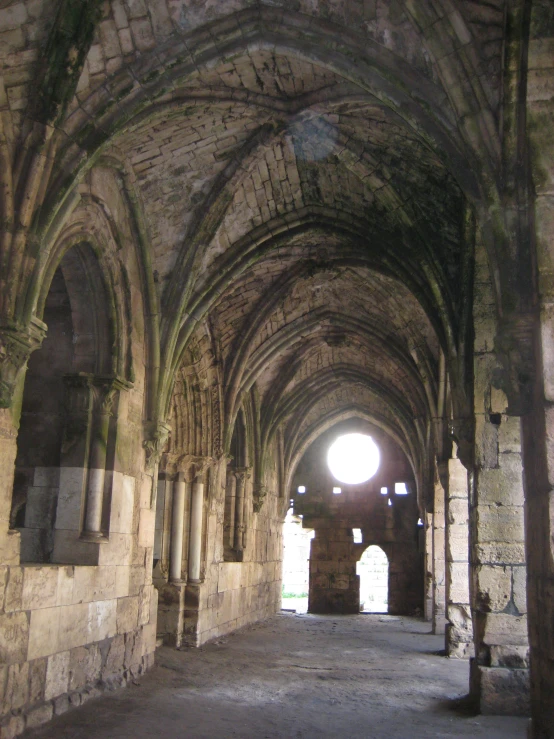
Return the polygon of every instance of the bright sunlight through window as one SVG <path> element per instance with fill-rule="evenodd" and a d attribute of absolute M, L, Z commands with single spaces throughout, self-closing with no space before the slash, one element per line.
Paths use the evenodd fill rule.
<path fill-rule="evenodd" d="M 340 436 L 329 448 L 327 459 L 328 467 L 335 478 L 342 483 L 351 484 L 359 484 L 365 482 L 375 475 L 380 463 L 380 453 L 378 447 L 370 436 L 357 433 Z"/>

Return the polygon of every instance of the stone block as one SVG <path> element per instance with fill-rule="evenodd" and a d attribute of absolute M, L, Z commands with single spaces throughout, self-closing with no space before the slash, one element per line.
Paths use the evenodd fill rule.
<path fill-rule="evenodd" d="M 453 603 L 469 604 L 469 568 L 467 562 L 463 563 L 449 563 L 448 568 L 448 578 L 449 582 L 448 595 L 448 600 Z"/>
<path fill-rule="evenodd" d="M 58 491 L 58 487 L 40 487 L 30 486 L 27 490 L 27 497 L 24 523 L 25 527 L 35 529 L 43 529 L 49 527 L 54 520 Z"/>
<path fill-rule="evenodd" d="M 96 567 L 75 567 L 74 583 L 73 590 L 73 602 L 78 603 L 83 603 L 95 601 L 109 600 L 115 597 L 116 575 L 115 566 L 100 566 Z"/>
<path fill-rule="evenodd" d="M 29 639 L 29 624 L 27 612 L 19 612 L 17 613 L 10 613 L 0 614 L 0 664 L 8 664 L 26 661 Z"/>
<path fill-rule="evenodd" d="M 53 703 L 53 707 L 54 715 L 57 716 L 62 715 L 68 711 L 70 706 L 69 702 L 69 698 L 67 694 L 62 695 L 54 699 Z"/>
<path fill-rule="evenodd" d="M 99 641 L 113 636 L 117 633 L 116 621 L 117 599 L 88 603 L 88 617 L 89 637 L 84 643 L 95 641 Z"/>
<path fill-rule="evenodd" d="M 525 668 L 529 668 L 529 648 L 525 646 L 511 646 L 495 645 L 490 648 L 491 667 Z"/>
<path fill-rule="evenodd" d="M 8 566 L 0 566 L 0 612 L 4 611 L 4 599 L 5 593 L 8 574 Z"/>
<path fill-rule="evenodd" d="M 51 655 L 48 659 L 45 688 L 45 699 L 49 700 L 68 691 L 69 675 L 70 654 L 69 650 Z"/>
<path fill-rule="evenodd" d="M 152 623 L 144 626 L 142 632 L 142 652 L 143 656 L 155 652 L 156 646 L 156 623 Z"/>
<path fill-rule="evenodd" d="M 122 635 L 117 635 L 112 639 L 110 643 L 106 660 L 102 673 L 102 679 L 105 680 L 106 678 L 118 673 L 123 669 L 125 654 L 125 637 Z"/>
<path fill-rule="evenodd" d="M 219 565 L 219 575 L 217 588 L 218 592 L 223 592 L 240 588 L 242 581 L 242 576 L 243 568 L 247 570 L 247 581 L 253 584 L 252 579 L 256 580 L 258 573 L 257 568 L 247 566 L 254 563 L 228 562 L 224 562 Z"/>
<path fill-rule="evenodd" d="M 4 605 L 4 609 L 7 613 L 22 610 L 23 578 L 23 569 L 20 567 L 10 567 L 7 574 L 7 580 L 5 588 Z"/>
<path fill-rule="evenodd" d="M 102 659 L 100 650 L 97 644 L 92 644 L 86 647 L 76 647 L 70 651 L 69 670 L 69 691 L 77 690 L 88 683 L 92 683 L 99 679 L 101 668 Z"/>
<path fill-rule="evenodd" d="M 451 525 L 460 525 L 465 526 L 467 531 L 469 513 L 467 495 L 467 493 L 465 498 L 451 498 L 448 502 L 448 523 Z"/>
<path fill-rule="evenodd" d="M 154 586 L 145 586 L 142 591 L 141 595 L 139 598 L 138 621 L 138 626 L 142 626 L 149 622 L 150 618 L 150 602 L 151 594 L 154 589 Z"/>
<path fill-rule="evenodd" d="M 117 566 L 130 565 L 133 554 L 133 536 L 127 534 L 111 533 L 109 543 L 100 547 L 98 564 L 103 565 L 113 565 Z"/>
<path fill-rule="evenodd" d="M 35 610 L 35 609 L 52 607 L 57 604 L 57 590 L 59 574 L 57 567 L 47 566 L 39 566 L 27 565 L 22 568 L 23 572 L 22 605 L 22 610 Z"/>
<path fill-rule="evenodd" d="M 446 533 L 446 557 L 448 561 L 468 561 L 469 551 L 468 528 L 464 526 L 449 526 Z"/>
<path fill-rule="evenodd" d="M 503 611 L 511 599 L 512 593 L 512 568 L 503 566 L 482 565 L 475 568 L 474 575 L 474 590 L 477 607 L 482 610 L 489 611 Z"/>
<path fill-rule="evenodd" d="M 145 582 L 145 570 L 144 566 L 133 566 L 129 568 L 129 595 L 138 595 Z"/>
<path fill-rule="evenodd" d="M 70 605 L 73 601 L 73 591 L 75 575 L 75 566 L 58 566 L 57 600 L 56 605 Z"/>
<path fill-rule="evenodd" d="M 23 733 L 25 726 L 25 718 L 21 715 L 16 715 L 6 718 L 0 725 L 0 739 L 13 739 Z"/>
<path fill-rule="evenodd" d="M 137 628 L 138 624 L 139 600 L 139 596 L 134 596 L 132 597 L 121 598 L 117 600 L 116 622 L 117 624 L 117 633 L 121 635 Z"/>
<path fill-rule="evenodd" d="M 110 532 L 116 533 L 131 534 L 133 530 L 133 517 L 135 498 L 135 486 L 136 482 L 135 478 L 118 472 L 113 472 L 113 481 L 111 511 L 110 522 Z"/>
<path fill-rule="evenodd" d="M 30 710 L 27 714 L 26 721 L 26 728 L 31 729 L 39 726 L 51 720 L 53 715 L 53 707 L 51 703 L 47 703 Z"/>
<path fill-rule="evenodd" d="M 28 649 L 28 659 L 31 660 L 50 655 L 58 651 L 58 645 L 60 621 L 60 614 L 63 609 L 59 607 L 42 609 L 31 612 L 30 623 Z M 66 639 L 66 634 L 62 631 L 63 638 Z"/>
<path fill-rule="evenodd" d="M 522 506 L 524 501 L 521 456 L 517 454 L 502 454 L 499 458 L 500 467 L 496 469 L 484 469 L 479 472 L 477 487 L 477 498 L 479 504 L 492 505 L 498 503 L 504 506 Z"/>
<path fill-rule="evenodd" d="M 63 530 L 80 531 L 81 523 L 81 511 L 84 499 L 87 474 L 87 469 L 80 467 L 60 467 L 60 480 L 56 515 L 55 528 Z"/>
<path fill-rule="evenodd" d="M 34 468 L 33 481 L 33 486 L 51 488 L 58 488 L 60 483 L 60 467 L 42 467 L 38 466 Z"/>
<path fill-rule="evenodd" d="M 476 615 L 482 622 L 482 634 L 483 642 L 489 646 L 496 645 L 527 645 L 527 620 L 525 616 L 517 616 L 501 613 L 490 613 L 484 614 L 480 613 Z"/>
<path fill-rule="evenodd" d="M 475 560 L 480 563 L 487 564 L 495 564 L 520 565 L 525 562 L 525 548 L 524 543 L 492 542 L 490 543 L 477 545 L 475 548 Z"/>
<path fill-rule="evenodd" d="M 154 543 L 155 523 L 155 511 L 148 509 L 140 509 L 139 520 L 139 529 L 138 542 L 140 547 L 153 547 Z"/>
<path fill-rule="evenodd" d="M 46 679 L 47 662 L 49 658 L 41 658 L 29 662 L 29 703 L 33 704 L 41 702 L 44 700 L 44 694 Z"/>
<path fill-rule="evenodd" d="M 476 534 L 479 544 L 489 542 L 501 542 L 512 543 L 524 541 L 524 515 L 522 506 L 506 506 L 508 505 L 494 506 L 482 505 L 478 507 L 476 519 L 477 527 Z"/>
<path fill-rule="evenodd" d="M 60 646 L 69 649 L 94 641 L 89 623 L 89 604 L 72 604 L 74 605 L 64 606 L 59 608 L 59 630 Z"/>
<path fill-rule="evenodd" d="M 518 669 L 483 667 L 472 662 L 471 669 L 470 692 L 476 701 L 481 714 L 490 715 L 528 716 L 530 712 L 530 692 L 529 671 L 525 669 Z"/>
<path fill-rule="evenodd" d="M 122 566 L 120 567 L 115 567 L 115 590 L 114 594 L 116 598 L 126 597 L 130 594 L 129 585 L 129 581 L 131 568 L 127 566 Z"/>
<path fill-rule="evenodd" d="M 13 664 L 8 667 L 7 683 L 6 688 L 6 704 L 7 702 L 13 711 L 21 708 L 29 702 L 29 662 L 23 662 L 18 664 Z"/>
<path fill-rule="evenodd" d="M 514 605 L 521 614 L 527 613 L 527 568 L 524 566 L 521 566 L 512 568 L 513 578 L 513 597 Z"/>
<path fill-rule="evenodd" d="M 98 564 L 101 551 L 107 548 L 107 545 L 96 542 L 88 542 L 80 540 L 80 531 L 59 530 L 54 531 L 54 548 L 52 559 L 55 562 L 67 565 L 69 563 L 77 565 L 92 566 Z"/>

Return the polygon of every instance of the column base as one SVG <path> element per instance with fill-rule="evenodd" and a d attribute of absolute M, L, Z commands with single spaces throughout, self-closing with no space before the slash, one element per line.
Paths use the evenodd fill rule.
<path fill-rule="evenodd" d="M 530 679 L 529 668 L 487 667 L 477 664 L 473 657 L 470 661 L 470 695 L 473 700 L 478 711 L 486 715 L 497 715 L 530 716 Z"/>
<path fill-rule="evenodd" d="M 99 532 L 82 532 L 80 536 L 79 535 L 79 540 L 87 542 L 93 542 L 101 544 L 110 542 L 109 540 L 103 533 Z"/>

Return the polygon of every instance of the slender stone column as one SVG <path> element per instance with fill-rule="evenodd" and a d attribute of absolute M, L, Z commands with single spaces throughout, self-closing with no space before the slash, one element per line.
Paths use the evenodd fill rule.
<path fill-rule="evenodd" d="M 190 535 L 189 542 L 189 557 L 188 568 L 189 582 L 200 583 L 201 565 L 202 531 L 203 521 L 204 485 L 200 476 L 192 483 L 191 510 Z"/>
<path fill-rule="evenodd" d="M 182 559 L 184 532 L 184 520 L 186 493 L 186 485 L 183 474 L 179 473 L 173 484 L 173 496 L 170 557 L 170 567 L 169 576 L 171 582 L 177 584 L 183 582 L 182 575 Z"/>
<path fill-rule="evenodd" d="M 234 548 L 237 553 L 242 552 L 243 550 L 244 522 L 244 517 L 245 513 L 244 508 L 246 472 L 241 469 L 239 470 L 235 470 L 236 484 L 236 491 L 235 496 L 236 506 L 235 525 Z"/>
<path fill-rule="evenodd" d="M 95 539 L 102 538 L 102 516 L 106 460 L 109 428 L 112 404 L 116 390 L 114 383 L 109 380 L 105 381 L 100 380 L 92 382 L 95 399 L 92 424 L 93 425 L 89 459 L 89 467 L 87 483 L 86 508 L 85 521 L 82 539 Z"/>

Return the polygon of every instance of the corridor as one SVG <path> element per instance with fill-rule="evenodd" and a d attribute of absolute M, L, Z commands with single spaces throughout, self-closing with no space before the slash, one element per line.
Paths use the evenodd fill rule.
<path fill-rule="evenodd" d="M 467 693 L 468 663 L 439 656 L 445 639 L 429 634 L 429 625 L 416 619 L 374 615 L 344 616 L 323 616 L 280 614 L 197 649 L 157 649 L 157 666 L 142 678 L 132 681 L 128 688 L 88 702 L 80 711 L 69 711 L 44 728 L 24 733 L 28 739 L 130 739 L 157 737 L 165 739 L 229 739 L 307 739 L 329 737 L 376 739 L 427 739 L 431 737 L 470 737 L 474 739 L 522 739 L 526 734 L 527 718 L 472 715 L 461 699 Z"/>

